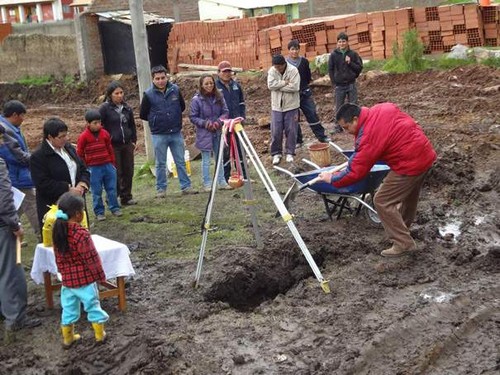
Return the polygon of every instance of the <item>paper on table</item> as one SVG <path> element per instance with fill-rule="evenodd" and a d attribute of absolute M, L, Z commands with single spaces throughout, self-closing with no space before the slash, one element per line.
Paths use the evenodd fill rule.
<path fill-rule="evenodd" d="M 16 210 L 20 210 L 19 209 L 25 196 L 25 193 L 12 186 L 11 189 L 12 193 L 13 191 L 13 196 L 15 208 Z"/>

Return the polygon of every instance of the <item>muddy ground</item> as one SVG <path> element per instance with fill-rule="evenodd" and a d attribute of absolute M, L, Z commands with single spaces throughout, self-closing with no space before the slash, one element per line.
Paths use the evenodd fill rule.
<path fill-rule="evenodd" d="M 332 293 L 324 294 L 288 230 L 278 218 L 273 226 L 262 227 L 265 249 L 261 252 L 244 244 L 237 248 L 220 248 L 213 251 L 205 265 L 202 286 L 194 293 L 189 282 L 196 266 L 195 260 L 167 260 L 139 263 L 137 253 L 149 250 L 140 246 L 131 253 L 137 276 L 128 289 L 128 311 L 122 315 L 108 299 L 102 303 L 112 316 L 108 329 L 110 338 L 104 347 L 94 347 L 89 340 L 70 351 L 61 350 L 58 326 L 59 313 L 45 309 L 42 288 L 30 286 L 30 312 L 44 321 L 43 326 L 22 334 L 16 344 L 0 348 L 0 374 L 498 374 L 500 370 L 500 238 L 499 194 L 500 190 L 500 70 L 475 66 L 440 72 L 360 77 L 360 102 L 365 106 L 385 101 L 395 102 L 418 120 L 436 148 L 439 158 L 425 184 L 417 218 L 411 230 L 422 250 L 409 257 L 391 260 L 381 258 L 379 254 L 387 245 L 383 231 L 361 217 L 345 216 L 335 221 L 327 220 L 318 196 L 305 192 L 292 205 L 296 225 L 326 279 L 330 280 Z M 81 128 L 82 109 L 96 103 L 107 82 L 104 78 L 84 90 L 59 91 L 57 95 L 19 87 L 2 87 L 1 100 L 17 95 L 29 105 L 30 113 L 23 128 L 31 146 L 38 144 L 42 121 L 50 115 L 60 115 L 74 129 Z M 269 96 L 263 77 L 244 78 L 249 123 L 269 115 Z M 315 87 L 314 92 L 320 114 L 327 127 L 331 128 L 333 98 L 328 87 Z M 270 165 L 268 150 L 269 132 L 268 128 L 248 125 L 247 132 L 266 164 Z M 195 83 L 184 78 L 178 82 L 188 99 L 194 91 Z M 335 135 L 335 141 L 347 149 L 352 145 L 351 135 Z M 135 81 L 127 80 L 128 92 L 136 92 Z M 139 98 L 132 94 L 127 100 L 137 108 Z M 312 133 L 303 125 L 306 139 L 312 143 Z M 309 157 L 305 147 L 299 151 L 299 157 Z M 90 330 L 81 324 L 82 333 L 91 336 Z M 185 131 L 187 140 L 192 141 L 192 131 Z"/>

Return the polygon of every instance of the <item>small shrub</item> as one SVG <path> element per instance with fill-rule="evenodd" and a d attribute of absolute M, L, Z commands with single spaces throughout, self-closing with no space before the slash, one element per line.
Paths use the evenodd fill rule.
<path fill-rule="evenodd" d="M 393 53 L 394 57 L 388 60 L 383 69 L 390 72 L 399 73 L 411 72 L 424 70 L 427 67 L 426 62 L 423 57 L 424 47 L 418 36 L 418 33 L 416 29 L 412 29 L 404 34 L 403 46 L 401 52 L 397 44 L 393 45 Z"/>
<path fill-rule="evenodd" d="M 481 64 L 492 67 L 496 68 L 500 68 L 500 58 L 494 57 L 488 57 L 488 58 L 481 61 Z"/>

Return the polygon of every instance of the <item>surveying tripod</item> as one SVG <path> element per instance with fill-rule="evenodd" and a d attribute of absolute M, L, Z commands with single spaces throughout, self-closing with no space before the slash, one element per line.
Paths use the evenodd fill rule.
<path fill-rule="evenodd" d="M 202 226 L 202 237 L 194 285 L 197 288 L 201 275 L 204 256 L 208 235 L 216 188 L 217 178 L 222 168 L 222 157 L 224 145 L 223 138 L 227 132 L 235 132 L 246 153 L 250 159 L 282 218 L 284 220 L 306 259 L 320 285 L 325 293 L 330 293 L 329 281 L 324 279 L 312 256 L 299 233 L 293 221 L 293 217 L 288 211 L 262 163 L 241 124 L 241 118 L 239 119 L 225 121 L 223 128 L 223 135 L 220 144 L 216 165 L 215 176 L 213 177 L 210 196 Z"/>

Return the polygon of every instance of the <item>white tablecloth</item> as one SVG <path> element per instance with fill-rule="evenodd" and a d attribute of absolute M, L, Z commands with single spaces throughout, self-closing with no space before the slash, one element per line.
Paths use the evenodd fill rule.
<path fill-rule="evenodd" d="M 133 276 L 135 273 L 129 256 L 130 252 L 127 246 L 121 243 L 103 237 L 98 235 L 91 235 L 98 253 L 102 261 L 103 269 L 108 280 L 120 276 Z M 33 263 L 31 271 L 31 278 L 38 284 L 44 283 L 43 273 L 48 271 L 52 274 L 58 274 L 53 248 L 45 246 L 41 243 L 36 246 Z"/>

